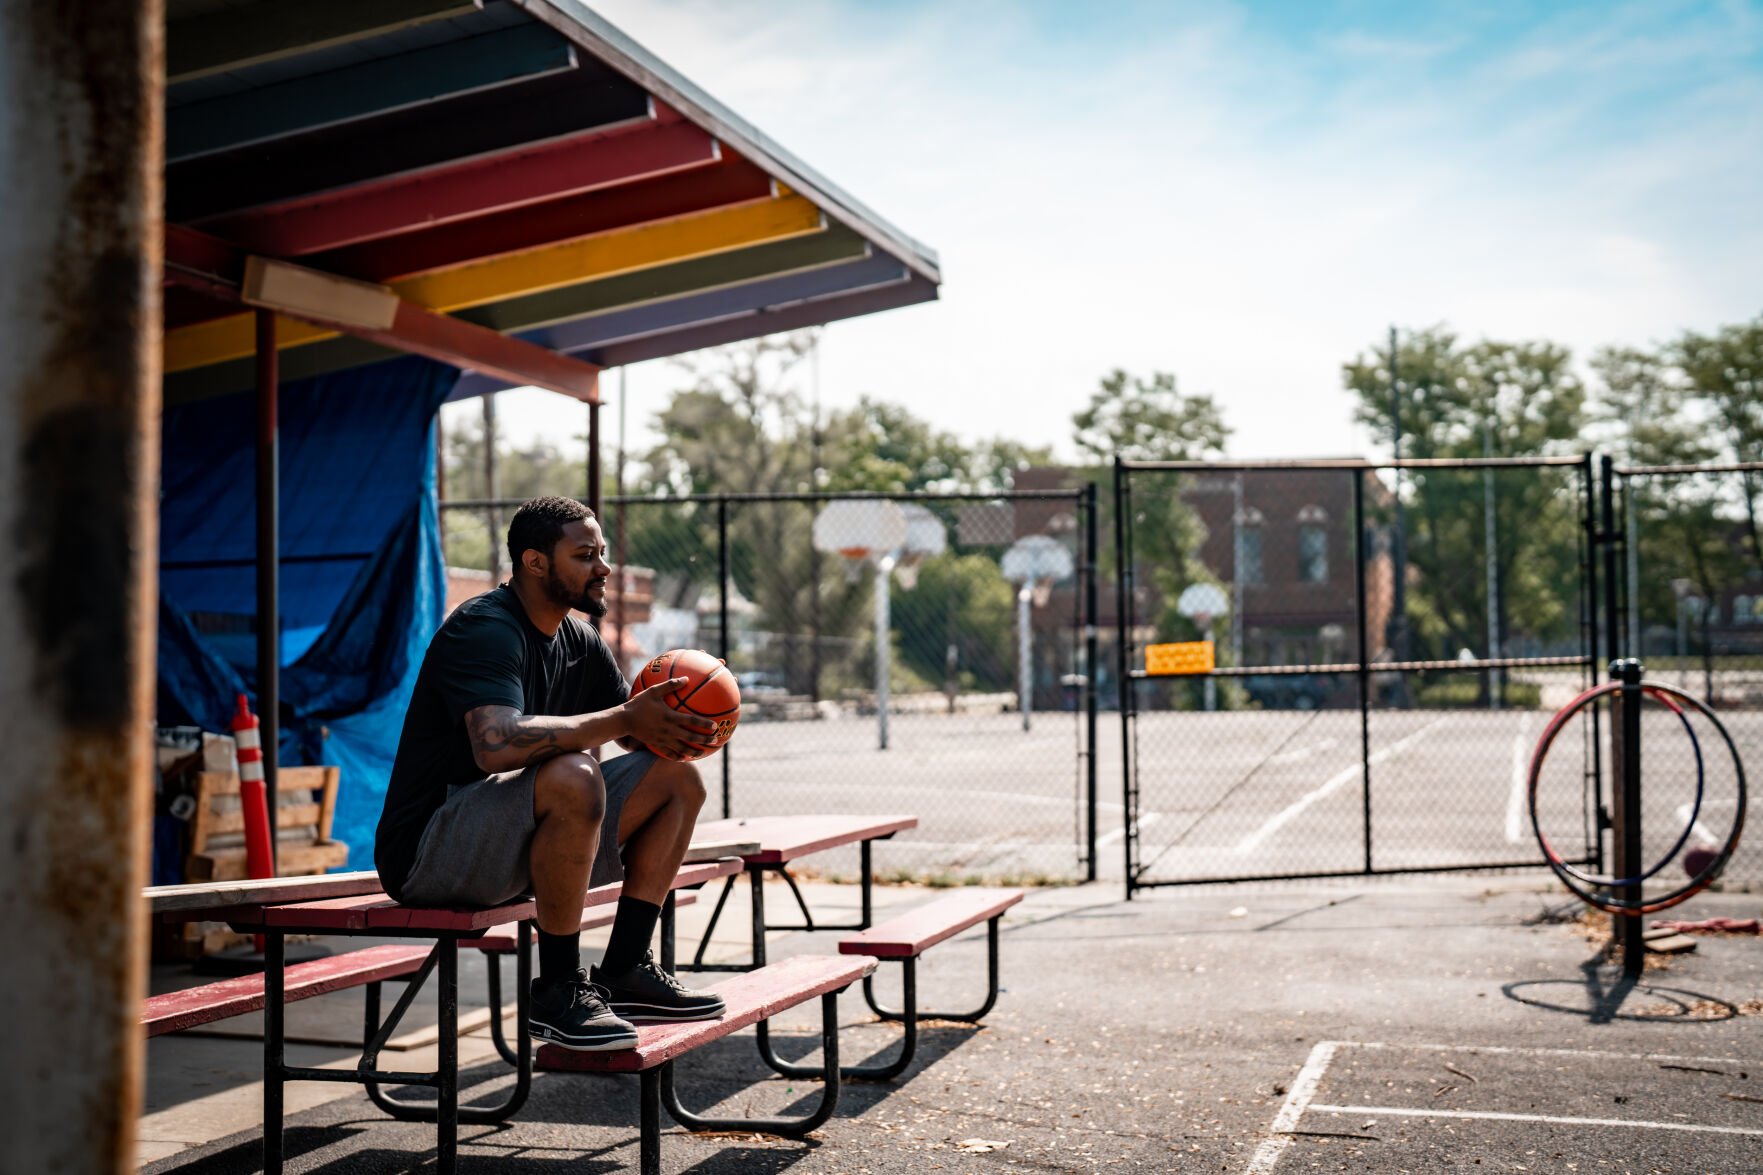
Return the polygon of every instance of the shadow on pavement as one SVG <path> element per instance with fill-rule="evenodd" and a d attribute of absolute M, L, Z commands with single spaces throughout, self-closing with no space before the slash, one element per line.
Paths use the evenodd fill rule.
<path fill-rule="evenodd" d="M 1593 1024 L 1606 1024 L 1615 1021 L 1705 1023 L 1735 1018 L 1740 1012 L 1734 1004 L 1719 997 L 1683 989 L 1653 985 L 1624 974 L 1618 967 L 1607 963 L 1601 952 L 1581 965 L 1582 979 L 1541 979 L 1516 981 L 1503 985 L 1502 992 L 1511 1000 L 1531 1007 L 1585 1018 Z M 1632 999 L 1635 1006 L 1623 1009 Z"/>

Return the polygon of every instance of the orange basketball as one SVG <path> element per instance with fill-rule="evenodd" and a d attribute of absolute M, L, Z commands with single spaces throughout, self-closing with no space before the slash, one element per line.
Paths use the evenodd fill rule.
<path fill-rule="evenodd" d="M 731 739 L 740 717 L 741 699 L 737 681 L 724 663 L 708 653 L 698 649 L 674 649 L 651 659 L 637 675 L 632 691 L 645 689 L 674 678 L 686 678 L 688 683 L 668 698 L 670 706 L 715 721 L 716 729 L 698 754 L 688 757 L 695 760 L 711 753 Z"/>

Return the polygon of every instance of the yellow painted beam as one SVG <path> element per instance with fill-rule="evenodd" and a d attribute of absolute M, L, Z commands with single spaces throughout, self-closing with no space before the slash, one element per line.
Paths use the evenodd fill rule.
<path fill-rule="evenodd" d="M 757 244 L 822 231 L 825 221 L 818 209 L 808 200 L 791 194 L 763 203 L 713 211 L 618 230 L 403 279 L 390 285 L 403 300 L 444 313 Z M 242 314 L 168 330 L 164 343 L 164 370 L 170 373 L 249 356 L 256 346 L 252 314 Z M 277 326 L 278 347 L 290 347 L 336 337 L 339 332 L 285 318 Z"/>

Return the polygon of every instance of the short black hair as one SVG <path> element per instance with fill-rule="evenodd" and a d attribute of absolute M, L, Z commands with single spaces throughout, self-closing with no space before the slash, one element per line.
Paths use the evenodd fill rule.
<path fill-rule="evenodd" d="M 521 565 L 521 556 L 527 549 L 536 550 L 549 557 L 562 536 L 563 528 L 571 523 L 595 518 L 593 511 L 580 501 L 558 496 L 547 496 L 529 500 L 520 506 L 510 523 L 507 542 L 512 567 L 517 568 Z"/>

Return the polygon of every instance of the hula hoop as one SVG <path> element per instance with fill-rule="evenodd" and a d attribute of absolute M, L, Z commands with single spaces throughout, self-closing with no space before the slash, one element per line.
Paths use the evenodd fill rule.
<path fill-rule="evenodd" d="M 1677 703 L 1683 704 L 1707 719 L 1725 743 L 1735 769 L 1736 807 L 1733 828 L 1721 850 L 1706 867 L 1678 889 L 1652 899 L 1628 900 L 1593 892 L 1580 883 L 1606 890 L 1634 885 L 1656 874 L 1680 851 L 1694 825 L 1703 794 L 1705 775 L 1699 740 L 1690 729 L 1698 760 L 1698 791 L 1696 807 L 1676 845 L 1654 868 L 1632 879 L 1593 878 L 1565 864 L 1543 833 L 1537 811 L 1537 789 L 1541 767 L 1550 746 L 1568 719 L 1595 700 L 1624 688 L 1622 682 L 1609 682 L 1584 691 L 1553 716 L 1534 750 L 1529 771 L 1529 804 L 1533 830 L 1544 853 L 1546 863 L 1570 892 L 1595 908 L 1611 914 L 1646 915 L 1674 906 L 1703 891 L 1720 875 L 1738 846 L 1744 824 L 1747 794 L 1742 761 L 1728 731 L 1706 704 L 1681 690 L 1662 684 L 1643 682 L 1640 689 L 1673 710 L 1688 729 L 1688 719 Z"/>
<path fill-rule="evenodd" d="M 1615 878 L 1588 873 L 1576 868 L 1557 853 L 1542 832 L 1536 809 L 1536 795 L 1542 756 L 1565 720 L 1596 699 L 1598 691 L 1588 691 L 1562 711 L 1545 731 L 1533 760 L 1529 786 L 1529 796 L 1533 826 L 1546 857 L 1584 884 L 1598 888 L 1620 888 L 1642 884 L 1668 866 L 1686 844 L 1698 820 L 1705 793 L 1706 772 L 1700 741 L 1683 710 L 1672 698 L 1656 689 L 1643 684 L 1642 691 L 1654 697 L 1678 718 L 1690 740 L 1695 755 L 1697 778 L 1694 801 L 1681 834 L 1672 846 L 1649 870 L 1628 878 Z"/>

